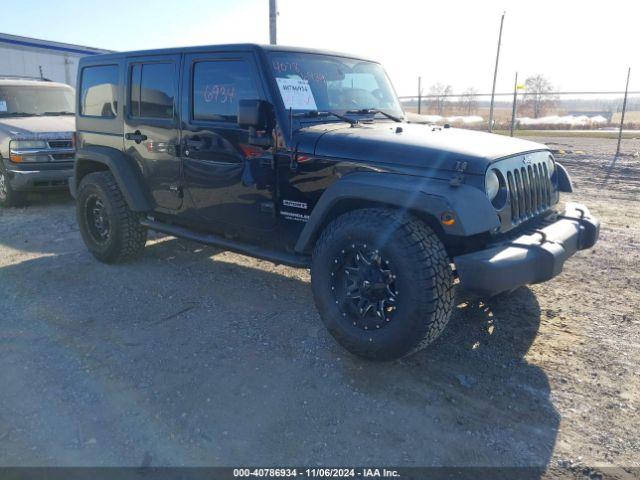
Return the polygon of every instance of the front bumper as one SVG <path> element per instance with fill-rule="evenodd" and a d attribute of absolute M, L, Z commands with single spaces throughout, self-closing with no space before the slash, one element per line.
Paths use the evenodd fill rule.
<path fill-rule="evenodd" d="M 31 170 L 8 170 L 8 178 L 13 190 L 18 191 L 26 191 L 55 189 L 64 189 L 68 187 L 68 180 L 73 174 L 73 167 L 63 169 Z"/>
<path fill-rule="evenodd" d="M 544 282 L 558 275 L 562 270 L 565 261 L 579 250 L 591 248 L 598 240 L 600 224 L 599 220 L 591 216 L 587 208 L 577 203 L 567 203 L 565 213 L 558 216 L 556 221 L 534 232 L 483 250 L 455 257 L 454 262 L 462 287 L 470 292 L 487 297 L 525 285 Z"/>

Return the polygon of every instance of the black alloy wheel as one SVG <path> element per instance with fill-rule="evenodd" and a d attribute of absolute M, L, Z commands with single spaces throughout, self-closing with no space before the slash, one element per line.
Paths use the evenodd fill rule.
<path fill-rule="evenodd" d="M 88 229 L 94 241 L 98 243 L 104 243 L 109 240 L 110 232 L 110 223 L 108 213 L 102 200 L 95 195 L 91 195 L 86 201 L 86 218 Z"/>
<path fill-rule="evenodd" d="M 399 293 L 395 282 L 396 278 L 389 260 L 382 255 L 379 250 L 373 248 L 365 243 L 357 242 L 342 250 L 339 256 L 335 259 L 331 277 L 331 287 L 342 315 L 349 318 L 352 322 L 353 326 L 365 330 L 384 328 L 392 319 Z"/>

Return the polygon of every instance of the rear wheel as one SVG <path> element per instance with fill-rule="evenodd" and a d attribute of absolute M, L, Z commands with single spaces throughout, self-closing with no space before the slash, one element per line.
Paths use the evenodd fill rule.
<path fill-rule="evenodd" d="M 27 193 L 13 190 L 9 181 L 9 179 L 4 169 L 4 167 L 0 166 L 0 207 L 10 207 L 21 206 L 26 203 Z"/>
<path fill-rule="evenodd" d="M 146 243 L 147 230 L 139 224 L 140 214 L 130 211 L 115 180 L 110 172 L 95 172 L 88 175 L 82 179 L 78 190 L 76 206 L 77 210 L 77 219 L 83 239 L 87 247 L 96 258 L 104 263 L 115 263 L 130 260 L 140 255 Z"/>
<path fill-rule="evenodd" d="M 445 328 L 451 313 L 453 301 L 453 277 L 446 251 L 435 233 L 419 219 L 388 209 L 364 209 L 350 212 L 338 217 L 328 225 L 317 242 L 312 261 L 312 285 L 315 301 L 323 321 L 336 340 L 350 352 L 366 358 L 384 360 L 399 358 L 423 348 L 437 338 Z"/>

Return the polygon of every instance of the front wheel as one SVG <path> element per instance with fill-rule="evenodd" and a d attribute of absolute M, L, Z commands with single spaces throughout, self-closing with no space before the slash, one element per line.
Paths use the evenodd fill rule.
<path fill-rule="evenodd" d="M 78 189 L 76 204 L 77 212 L 77 219 L 82 237 L 89 251 L 99 260 L 105 263 L 114 263 L 121 262 L 135 258 L 141 253 L 146 243 L 147 231 L 139 222 L 139 214 L 130 210 L 113 176 L 110 172 L 103 171 L 91 173 L 83 178 Z"/>
<path fill-rule="evenodd" d="M 343 347 L 355 354 L 369 359 L 388 360 L 399 358 L 424 348 L 442 333 L 450 317 L 453 301 L 453 277 L 446 251 L 436 234 L 422 220 L 388 209 L 363 209 L 346 213 L 335 219 L 326 227 L 316 245 L 313 255 L 311 273 L 314 298 L 321 317 L 329 331 Z"/>
<path fill-rule="evenodd" d="M 0 165 L 0 207 L 12 207 L 21 206 L 26 203 L 27 196 L 26 192 L 16 191 L 12 188 L 8 177 L 2 166 Z M 0 164 L 2 161 L 0 158 Z"/>

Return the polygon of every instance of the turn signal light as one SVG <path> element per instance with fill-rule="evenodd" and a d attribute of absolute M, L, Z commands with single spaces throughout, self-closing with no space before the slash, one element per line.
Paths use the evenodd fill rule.
<path fill-rule="evenodd" d="M 441 223 L 446 226 L 451 226 L 455 224 L 455 218 L 452 212 L 443 212 L 441 215 Z"/>
<path fill-rule="evenodd" d="M 23 161 L 23 157 L 21 155 L 11 154 L 10 155 L 10 161 L 14 163 L 20 163 Z"/>

